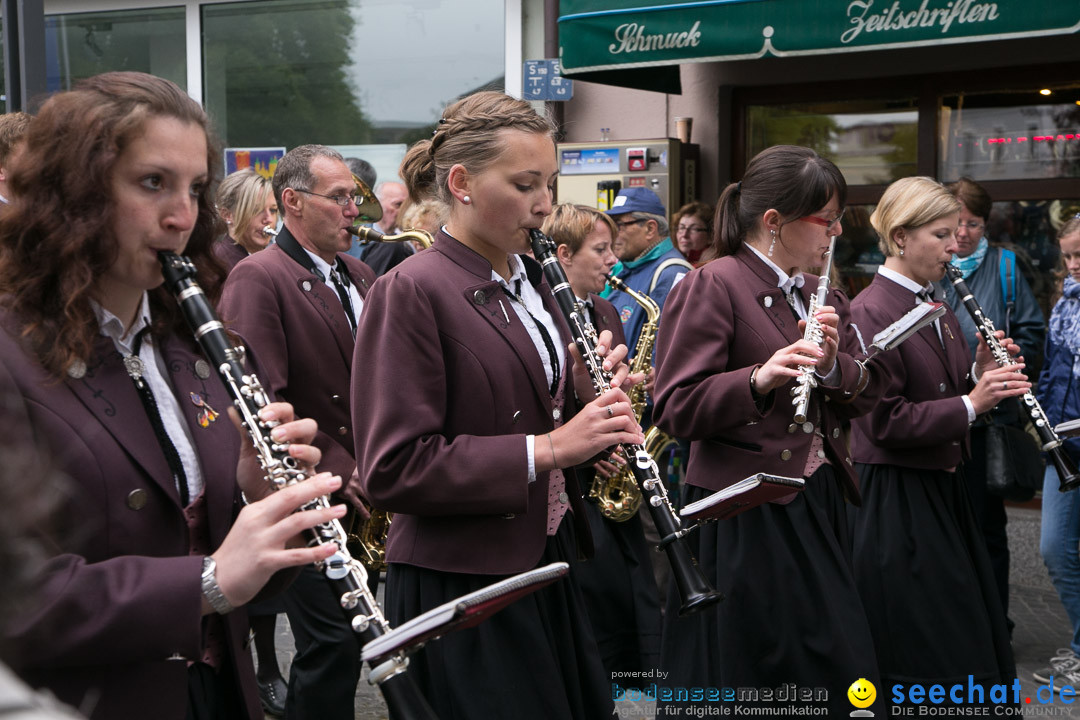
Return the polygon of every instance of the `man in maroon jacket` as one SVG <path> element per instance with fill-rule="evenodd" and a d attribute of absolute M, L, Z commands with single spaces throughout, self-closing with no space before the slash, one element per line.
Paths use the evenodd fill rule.
<path fill-rule="evenodd" d="M 354 181 L 340 154 L 326 146 L 306 145 L 293 149 L 279 162 L 272 185 L 285 222 L 273 246 L 240 262 L 229 275 L 221 303 L 221 316 L 244 337 L 260 361 L 265 386 L 278 398 L 292 400 L 298 416 L 316 419 L 320 429 L 313 443 L 323 451 L 321 470 L 329 470 L 347 479 L 356 475 L 349 398 L 350 377 L 355 331 L 367 291 L 376 277 L 368 266 L 345 253 L 351 242 L 350 228 L 358 214 Z M 352 718 L 356 685 L 361 671 L 359 645 L 324 576 L 308 567 L 285 595 L 285 605 L 298 650 L 291 667 L 285 714 L 290 720 Z M 347 483 L 342 494 L 356 507 L 361 507 L 354 483 Z"/>

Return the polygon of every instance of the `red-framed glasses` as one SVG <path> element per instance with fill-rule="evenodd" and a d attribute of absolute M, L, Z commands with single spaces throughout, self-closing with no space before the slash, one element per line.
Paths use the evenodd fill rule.
<path fill-rule="evenodd" d="M 826 228 L 827 234 L 831 234 L 841 222 L 846 210 L 842 210 L 837 217 L 831 220 L 811 215 L 798 218 L 798 220 L 822 226 Z"/>

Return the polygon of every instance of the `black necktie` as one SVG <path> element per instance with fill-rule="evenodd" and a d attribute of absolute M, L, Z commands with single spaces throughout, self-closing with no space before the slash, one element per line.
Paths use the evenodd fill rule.
<path fill-rule="evenodd" d="M 793 282 L 792 284 L 785 289 L 782 285 L 781 288 L 785 298 L 797 321 L 803 319 L 800 314 L 795 295 L 798 289 Z"/>
<path fill-rule="evenodd" d="M 124 356 L 123 361 L 125 368 L 132 379 L 156 437 L 163 451 L 179 493 L 182 507 L 187 507 L 190 501 L 188 483 L 179 454 L 164 426 L 156 400 L 148 384 L 143 377 L 144 365 L 138 355 L 144 335 L 149 329 L 148 325 L 138 332 L 134 339 L 132 354 Z"/>
<path fill-rule="evenodd" d="M 347 316 L 353 336 L 355 336 L 357 325 L 350 294 L 349 289 L 350 282 L 349 278 L 339 258 L 338 263 L 335 267 L 331 267 L 330 272 L 331 279 Z"/>

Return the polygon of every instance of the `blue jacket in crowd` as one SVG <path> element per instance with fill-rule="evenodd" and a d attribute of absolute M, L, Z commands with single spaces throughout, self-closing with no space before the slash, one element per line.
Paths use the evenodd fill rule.
<path fill-rule="evenodd" d="M 1080 284 L 1071 277 L 1065 277 L 1063 295 L 1055 305 L 1051 315 L 1045 349 L 1044 365 L 1038 382 L 1037 397 L 1051 424 L 1055 425 L 1061 422 L 1080 418 L 1080 390 L 1077 385 L 1080 375 Z M 1080 459 L 1080 438 L 1072 438 L 1064 441 L 1071 458 Z"/>
<path fill-rule="evenodd" d="M 641 258 L 630 262 L 618 262 L 611 272 L 624 282 L 630 289 L 650 297 L 661 309 L 673 285 L 693 268 L 673 245 L 669 237 L 664 239 Z M 629 295 L 620 291 L 614 291 L 609 285 L 601 295 L 615 307 L 622 323 L 631 360 L 635 354 L 637 341 L 646 317 L 644 309 Z"/>

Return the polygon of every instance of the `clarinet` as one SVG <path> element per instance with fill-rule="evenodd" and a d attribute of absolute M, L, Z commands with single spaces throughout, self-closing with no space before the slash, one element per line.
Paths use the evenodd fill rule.
<path fill-rule="evenodd" d="M 1038 434 L 1042 445 L 1042 450 L 1048 454 L 1056 469 L 1059 479 L 1061 492 L 1071 491 L 1080 487 L 1080 475 L 1075 464 L 1064 450 L 1063 443 L 1049 422 L 1041 406 L 1030 388 L 1022 398 L 1021 407 L 1027 414 Z M 994 358 L 1000 367 L 1010 365 L 1014 362 L 1008 352 L 995 335 L 996 329 L 991 319 L 985 315 L 964 280 L 961 270 L 951 265 L 946 265 L 946 273 L 973 320 L 979 332 L 991 350 Z"/>
<path fill-rule="evenodd" d="M 649 512 L 661 538 L 660 545 L 667 555 L 682 602 L 679 611 L 681 617 L 704 609 L 722 600 L 724 596 L 712 588 L 702 574 L 683 537 L 694 528 L 684 528 L 669 499 L 656 462 L 642 445 L 622 445 L 619 450 L 633 474 Z M 598 395 L 610 389 L 611 373 L 603 369 L 601 359 L 596 355 L 597 335 L 595 329 L 582 315 L 574 293 L 556 256 L 556 247 L 553 240 L 534 228 L 529 234 L 535 257 L 541 263 L 552 293 L 569 326 L 576 345 L 589 371 L 593 386 Z"/>
<path fill-rule="evenodd" d="M 257 377 L 243 368 L 245 349 L 241 346 L 234 346 L 216 312 L 195 280 L 196 269 L 189 259 L 162 250 L 159 254 L 167 287 L 174 295 L 201 349 L 216 368 L 238 411 L 268 482 L 275 491 L 308 479 L 311 473 L 301 467 L 288 452 L 288 444 L 273 442 L 269 432 L 278 423 L 260 421 L 257 412 L 269 402 L 268 396 Z M 338 520 L 334 519 L 306 531 L 311 544 L 333 543 L 337 548 L 334 554 L 316 566 L 329 580 L 352 627 L 364 644 L 390 632 L 390 627 L 368 586 L 366 569 L 347 551 L 347 533 Z M 409 662 L 403 652 L 378 659 L 371 669 L 370 680 L 379 686 L 392 717 L 398 720 L 438 720 L 410 676 L 404 674 Z M 328 497 L 321 496 L 299 508 L 304 511 L 330 508 Z"/>
<path fill-rule="evenodd" d="M 832 236 L 827 254 L 827 261 L 821 273 L 815 295 L 811 299 L 808 310 L 803 339 L 811 342 L 820 348 L 823 343 L 824 335 L 821 324 L 815 317 L 817 309 L 824 305 L 830 281 L 830 276 L 836 240 L 836 236 Z M 811 392 L 818 385 L 814 365 L 800 365 L 798 378 L 791 392 L 795 408 L 794 422 L 800 424 L 806 422 Z"/>

